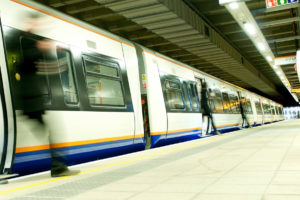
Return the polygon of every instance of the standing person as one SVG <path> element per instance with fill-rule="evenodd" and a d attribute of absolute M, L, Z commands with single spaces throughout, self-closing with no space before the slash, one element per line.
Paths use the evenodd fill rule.
<path fill-rule="evenodd" d="M 45 75 L 47 72 L 47 68 L 51 68 L 52 73 L 54 68 L 53 64 L 54 58 L 51 54 L 50 50 L 56 47 L 52 40 L 34 40 L 28 39 L 22 42 L 22 56 L 23 58 L 19 64 L 19 72 L 17 80 L 19 80 L 19 91 L 18 95 L 19 99 L 19 103 L 24 116 L 32 122 L 35 126 L 34 128 L 43 134 L 48 134 L 48 128 L 43 118 L 45 111 L 45 106 L 44 101 L 47 94 L 47 85 Z M 56 177 L 74 175 L 79 173 L 79 170 L 69 170 L 64 157 L 56 148 L 52 148 L 54 136 L 50 131 L 48 136 L 51 156 L 51 176 Z M 36 30 L 40 30 L 42 20 L 40 16 L 36 15 L 32 15 L 26 20 L 28 38 L 33 35 Z"/>
<path fill-rule="evenodd" d="M 214 130 L 214 133 L 218 135 L 222 134 L 217 130 L 217 129 L 215 125 L 211 110 L 208 103 L 208 96 L 207 85 L 205 81 L 202 85 L 201 96 L 201 105 L 203 117 L 206 116 L 208 117 L 208 127 L 210 123 L 210 120 L 212 125 L 212 126 Z"/>
<path fill-rule="evenodd" d="M 252 127 L 245 113 L 244 107 L 243 104 L 240 93 L 238 91 L 238 95 L 240 100 L 239 104 L 242 117 L 242 128 L 247 122 L 248 127 L 252 128 L 250 127 Z"/>

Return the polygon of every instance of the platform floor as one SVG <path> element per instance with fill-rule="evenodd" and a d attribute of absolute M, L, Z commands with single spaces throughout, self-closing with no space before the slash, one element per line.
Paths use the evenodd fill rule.
<path fill-rule="evenodd" d="M 300 120 L 290 120 L 225 134 L 220 136 L 206 138 L 145 151 L 76 166 L 71 168 L 81 170 L 80 174 L 75 176 L 59 178 L 50 178 L 49 172 L 10 180 L 9 184 L 0 186 L 0 199 L 26 200 L 47 199 L 55 200 L 64 199 L 80 200 L 84 199 L 127 200 L 259 200 L 300 200 Z"/>

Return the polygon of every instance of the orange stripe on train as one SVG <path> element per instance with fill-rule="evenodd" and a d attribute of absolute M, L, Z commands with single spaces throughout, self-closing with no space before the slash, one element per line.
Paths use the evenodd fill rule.
<path fill-rule="evenodd" d="M 101 143 L 114 141 L 130 139 L 139 138 L 141 138 L 145 136 L 142 134 L 137 134 L 139 135 L 131 136 L 125 136 L 110 138 L 96 139 L 92 140 L 80 141 L 70 142 L 62 143 L 58 143 L 51 145 L 52 148 L 59 148 L 77 146 L 91 144 Z M 33 151 L 46 150 L 50 148 L 50 145 L 48 143 L 47 145 L 43 145 L 24 147 L 20 147 L 16 148 L 16 153 L 20 153 L 29 152 Z"/>

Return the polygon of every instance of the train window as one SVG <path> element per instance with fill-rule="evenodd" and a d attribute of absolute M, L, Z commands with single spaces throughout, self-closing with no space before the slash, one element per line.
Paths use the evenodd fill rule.
<path fill-rule="evenodd" d="M 272 115 L 272 106 L 270 105 L 268 105 L 269 113 L 270 114 Z"/>
<path fill-rule="evenodd" d="M 279 107 L 275 106 L 274 106 L 276 113 L 276 115 L 279 115 Z"/>
<path fill-rule="evenodd" d="M 185 105 L 183 101 L 183 98 L 181 88 L 179 83 L 174 81 L 167 80 L 166 83 L 167 96 L 168 100 L 169 108 L 172 109 L 184 109 Z"/>
<path fill-rule="evenodd" d="M 51 59 L 45 54 L 39 50 L 38 50 L 36 46 L 37 44 L 37 40 L 30 38 L 22 37 L 20 41 L 21 42 L 22 54 L 23 58 L 22 58 L 24 63 L 29 63 L 36 64 L 36 69 L 32 69 L 37 71 L 35 72 L 41 76 L 37 76 L 39 82 L 43 83 L 44 84 L 39 84 L 40 88 L 38 88 L 42 91 L 43 95 L 44 101 L 47 105 L 51 103 L 50 93 L 49 78 L 47 72 L 47 68 L 48 64 L 56 64 L 57 66 L 57 60 L 52 58 Z M 20 74 L 27 73 L 27 69 L 20 69 Z"/>
<path fill-rule="evenodd" d="M 201 108 L 200 100 L 201 96 L 201 93 L 199 91 L 198 89 L 200 88 L 197 87 L 197 83 L 193 84 L 193 85 L 195 93 L 195 99 L 199 109 L 198 108 L 198 112 Z M 200 93 L 200 95 L 199 97 L 199 93 Z"/>
<path fill-rule="evenodd" d="M 223 113 L 223 106 L 221 92 L 218 90 L 214 90 L 215 95 L 213 99 L 214 100 L 215 110 L 216 113 Z"/>
<path fill-rule="evenodd" d="M 256 111 L 258 115 L 261 115 L 262 114 L 262 110 L 259 102 L 255 102 Z"/>
<path fill-rule="evenodd" d="M 189 89 L 191 99 L 192 105 L 193 110 L 195 111 L 199 111 L 199 107 L 197 94 L 196 91 L 195 84 L 191 83 L 188 85 L 190 86 Z"/>
<path fill-rule="evenodd" d="M 192 104 L 190 100 L 190 97 L 188 91 L 188 86 L 186 82 L 183 82 L 183 89 L 185 98 L 186 106 L 188 111 L 192 111 Z"/>
<path fill-rule="evenodd" d="M 87 67 L 86 68 L 87 72 L 99 74 L 106 75 L 106 76 L 119 77 L 118 70 L 117 68 L 109 66 L 107 66 L 103 64 L 99 65 L 99 64 L 97 65 L 93 64 L 89 64 L 85 66 Z M 87 62 L 89 62 L 88 60 Z"/>
<path fill-rule="evenodd" d="M 272 107 L 269 103 L 268 108 L 269 106 L 269 114 L 273 115 L 273 105 Z"/>
<path fill-rule="evenodd" d="M 281 107 L 279 107 L 279 114 L 282 115 L 283 115 L 283 112 Z"/>
<path fill-rule="evenodd" d="M 263 103 L 262 105 L 264 113 L 264 114 L 268 114 L 265 112 L 267 111 L 266 106 L 267 105 Z"/>
<path fill-rule="evenodd" d="M 89 101 L 91 105 L 105 105 L 120 106 L 124 106 L 125 104 L 122 86 L 121 78 L 119 77 L 118 66 L 114 63 L 109 64 L 107 63 L 105 64 L 100 62 L 92 61 L 84 58 L 84 62 L 86 71 L 86 85 L 87 85 Z"/>
<path fill-rule="evenodd" d="M 167 81 L 167 87 L 171 89 L 176 89 L 180 90 L 180 84 L 176 82 L 171 81 Z"/>
<path fill-rule="evenodd" d="M 65 50 L 59 50 L 58 52 L 57 50 L 57 55 L 59 67 L 60 70 L 61 68 L 60 76 L 64 97 L 65 102 L 70 104 L 74 103 L 78 103 L 78 99 L 77 92 L 74 79 L 74 75 L 71 58 L 71 54 L 69 51 Z"/>
<path fill-rule="evenodd" d="M 276 111 L 275 106 L 271 106 L 272 108 L 272 114 L 275 115 L 276 113 Z"/>
<path fill-rule="evenodd" d="M 264 112 L 264 114 L 271 114 L 270 107 L 268 104 L 263 104 Z"/>
<path fill-rule="evenodd" d="M 224 112 L 228 113 L 232 113 L 231 108 L 231 106 L 228 94 L 227 93 L 223 93 L 222 91 L 223 104 Z"/>

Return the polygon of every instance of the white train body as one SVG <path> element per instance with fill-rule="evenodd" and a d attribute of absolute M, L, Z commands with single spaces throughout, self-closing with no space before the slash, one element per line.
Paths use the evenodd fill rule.
<path fill-rule="evenodd" d="M 3 124 L 1 136 L 3 141 L 0 145 L 4 150 L 1 156 L 6 158 L 0 165 L 1 172 L 12 170 L 21 174 L 33 173 L 38 170 L 33 166 L 39 164 L 41 170 L 49 169 L 49 137 L 45 132 L 50 133 L 54 148 L 60 148 L 67 158 L 69 165 L 139 150 L 163 145 L 206 136 L 210 131 L 202 117 L 199 99 L 201 86 L 200 81 L 206 81 L 211 91 L 211 97 L 215 107 L 213 116 L 218 129 L 222 132 L 238 129 L 243 125 L 238 103 L 238 91 L 248 104 L 247 117 L 252 125 L 259 125 L 276 121 L 283 120 L 282 106 L 269 100 L 216 78 L 129 41 L 45 7 L 30 1 L 20 0 L 1 0 L 0 7 L 2 36 L 1 41 L 1 67 L 3 88 L 1 93 L 2 105 Z M 61 55 L 68 62 L 67 86 L 66 90 L 62 73 L 47 77 L 49 87 L 47 96 L 49 107 L 44 118 L 50 130 L 40 130 L 35 122 L 22 115 L 17 103 L 13 103 L 10 98 L 14 96 L 14 88 L 18 81 L 16 77 L 18 73 L 14 64 L 20 62 L 24 40 L 50 39 L 57 44 L 53 50 L 57 55 L 57 61 Z M 26 32 L 25 16 L 29 13 L 39 13 L 43 19 L 43 27 L 30 36 Z M 265 104 L 265 111 L 258 112 L 255 102 L 262 108 Z M 92 67 L 99 67 L 99 73 L 91 71 Z M 101 74 L 100 69 L 106 69 L 110 77 L 106 74 Z M 62 55 L 56 51 L 56 47 L 63 48 Z M 219 102 L 213 99 L 222 95 Z M 141 102 L 144 97 L 146 108 Z M 145 117 L 145 107 L 149 113 Z M 224 104 L 226 97 L 229 101 Z M 275 112 L 271 111 L 270 105 Z"/>

